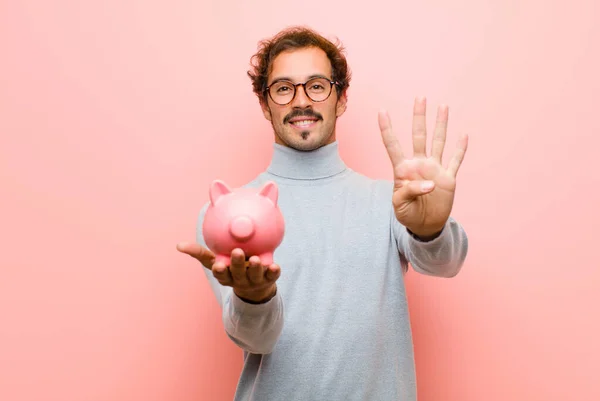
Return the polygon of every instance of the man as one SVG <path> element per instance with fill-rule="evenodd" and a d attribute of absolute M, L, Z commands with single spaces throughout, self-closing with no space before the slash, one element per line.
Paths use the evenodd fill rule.
<path fill-rule="evenodd" d="M 313 31 L 305 28 L 291 28 L 262 43 L 249 74 L 265 117 L 271 122 L 275 136 L 274 151 L 269 167 L 246 186 L 258 187 L 272 179 L 279 187 L 278 203 L 287 224 L 284 239 L 275 252 L 273 264 L 264 267 L 258 257 L 234 249 L 230 266 L 215 262 L 215 255 L 207 249 L 202 234 L 202 222 L 208 203 L 202 208 L 197 224 L 197 244 L 178 244 L 178 250 L 197 259 L 203 264 L 213 291 L 222 309 L 225 332 L 244 352 L 244 364 L 236 393 L 235 400 L 417 400 L 412 339 L 405 291 L 404 274 L 410 264 L 416 272 L 439 277 L 454 277 L 459 271 L 467 254 L 467 237 L 461 226 L 450 216 L 455 190 L 455 178 L 467 147 L 467 137 L 462 137 L 448 167 L 441 166 L 448 114 L 447 107 L 439 107 L 430 156 L 426 156 L 425 99 L 416 99 L 414 107 L 413 134 L 414 158 L 407 158 L 392 131 L 390 120 L 385 111 L 378 114 L 381 134 L 393 166 L 394 182 L 371 179 L 349 169 L 340 157 L 336 140 L 336 120 L 345 112 L 350 75 L 342 49 Z"/>

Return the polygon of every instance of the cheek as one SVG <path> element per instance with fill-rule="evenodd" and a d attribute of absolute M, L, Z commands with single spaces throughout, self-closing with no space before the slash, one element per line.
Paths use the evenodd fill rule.
<path fill-rule="evenodd" d="M 268 108 L 269 119 L 273 124 L 278 125 L 283 125 L 283 120 L 287 114 L 290 110 L 285 109 L 280 106 L 269 103 Z"/>
<path fill-rule="evenodd" d="M 290 111 L 279 109 L 272 109 L 272 113 L 273 121 L 278 124 L 282 124 L 284 123 L 283 121 L 285 117 L 289 112 Z"/>
<path fill-rule="evenodd" d="M 331 120 L 336 118 L 337 111 L 336 110 L 336 105 L 334 102 L 333 104 L 329 105 L 325 108 L 319 111 L 323 117 L 323 118 L 327 120 Z"/>

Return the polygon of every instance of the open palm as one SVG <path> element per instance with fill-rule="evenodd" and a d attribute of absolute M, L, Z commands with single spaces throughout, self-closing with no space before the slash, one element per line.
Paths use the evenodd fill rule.
<path fill-rule="evenodd" d="M 413 145 L 413 158 L 409 159 L 405 157 L 399 142 L 393 132 L 389 115 L 383 111 L 379 113 L 379 124 L 383 141 L 393 166 L 394 176 L 394 187 L 392 201 L 396 217 L 401 224 L 420 237 L 432 236 L 441 231 L 449 217 L 453 206 L 456 184 L 456 176 L 467 149 L 468 138 L 465 134 L 459 139 L 457 148 L 446 169 L 442 165 L 442 157 L 446 140 L 446 135 L 448 119 L 448 109 L 445 105 L 438 108 L 437 119 L 432 142 L 431 155 L 427 157 L 426 150 L 427 135 L 426 128 L 426 100 L 422 98 L 415 100 L 413 112 L 413 125 L 412 129 Z"/>

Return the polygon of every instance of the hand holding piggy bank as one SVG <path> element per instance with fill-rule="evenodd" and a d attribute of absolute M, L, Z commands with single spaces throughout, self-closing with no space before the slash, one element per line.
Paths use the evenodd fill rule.
<path fill-rule="evenodd" d="M 214 180 L 209 189 L 210 203 L 205 214 L 202 229 L 205 242 L 207 246 L 215 255 L 215 263 L 223 262 L 227 267 L 231 264 L 230 256 L 232 251 L 237 248 L 242 249 L 247 258 L 255 255 L 259 257 L 263 265 L 271 265 L 273 261 L 273 253 L 283 240 L 285 226 L 283 216 L 278 206 L 278 187 L 271 180 L 258 189 L 252 188 L 238 188 L 232 191 L 222 180 Z"/>

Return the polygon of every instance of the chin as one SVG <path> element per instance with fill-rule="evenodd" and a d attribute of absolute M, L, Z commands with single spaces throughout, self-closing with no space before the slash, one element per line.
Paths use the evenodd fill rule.
<path fill-rule="evenodd" d="M 304 151 L 311 151 L 319 148 L 326 145 L 330 142 L 331 135 L 324 137 L 318 137 L 317 133 L 309 131 L 303 131 L 299 133 L 295 133 L 291 135 L 279 136 L 282 141 L 288 146 L 297 150 Z"/>

